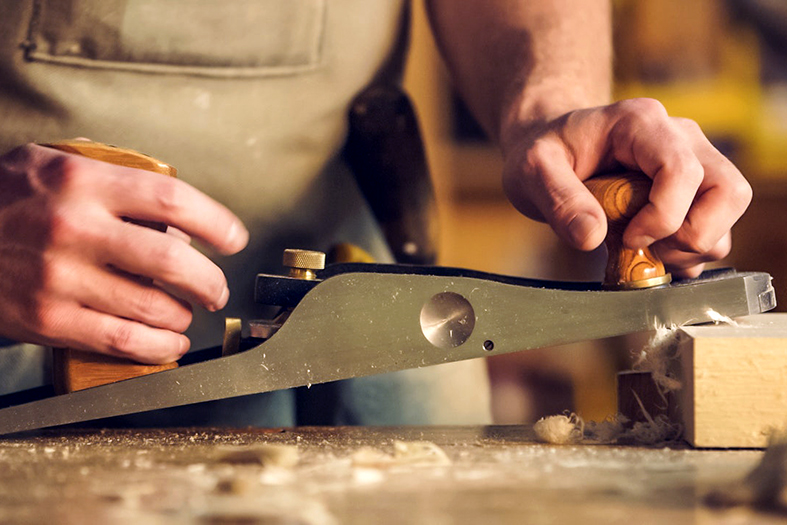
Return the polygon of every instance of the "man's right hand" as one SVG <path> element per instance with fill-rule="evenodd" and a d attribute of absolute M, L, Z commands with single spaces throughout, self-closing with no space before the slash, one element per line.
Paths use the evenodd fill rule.
<path fill-rule="evenodd" d="M 189 339 L 181 333 L 191 324 L 191 302 L 213 311 L 224 308 L 229 296 L 226 280 L 219 267 L 177 235 L 171 235 L 125 222 L 122 217 L 166 223 L 228 256 L 245 248 L 249 234 L 239 219 L 226 208 L 184 182 L 165 175 L 113 165 L 29 143 L 0 157 L 0 335 L 14 340 L 93 351 L 152 364 L 171 362 L 189 350 Z"/>

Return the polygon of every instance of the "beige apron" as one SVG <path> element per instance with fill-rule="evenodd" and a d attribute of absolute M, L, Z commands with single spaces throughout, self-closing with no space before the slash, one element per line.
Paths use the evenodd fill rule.
<path fill-rule="evenodd" d="M 356 242 L 384 259 L 388 253 L 381 236 L 347 169 L 336 157 L 345 137 L 347 108 L 353 97 L 383 70 L 398 73 L 388 66 L 404 53 L 400 45 L 407 13 L 401 0 L 10 0 L 0 3 L 0 153 L 26 142 L 40 142 L 81 136 L 143 151 L 178 167 L 179 177 L 228 206 L 243 220 L 253 236 L 248 248 L 237 257 L 216 258 L 227 274 L 232 295 L 228 307 L 216 316 L 197 311 L 189 334 L 196 349 L 220 343 L 224 315 L 254 316 L 253 283 L 256 272 L 279 272 L 283 247 L 325 249 L 336 241 Z"/>

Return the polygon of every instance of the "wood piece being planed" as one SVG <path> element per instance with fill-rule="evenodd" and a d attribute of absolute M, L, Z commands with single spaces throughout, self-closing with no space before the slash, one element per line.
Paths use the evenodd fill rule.
<path fill-rule="evenodd" d="M 679 418 L 684 427 L 684 438 L 693 446 L 707 448 L 758 448 L 767 446 L 770 433 L 777 429 L 783 429 L 787 420 L 787 313 L 770 313 L 739 319 L 739 326 L 725 325 L 711 325 L 684 327 L 680 330 L 679 357 L 679 377 L 683 386 L 677 393 Z"/>

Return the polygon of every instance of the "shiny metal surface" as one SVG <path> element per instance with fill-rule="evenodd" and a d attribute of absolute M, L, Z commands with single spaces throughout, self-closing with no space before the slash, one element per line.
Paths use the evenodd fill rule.
<path fill-rule="evenodd" d="M 605 286 L 606 289 L 613 290 L 630 290 L 641 289 L 665 285 L 670 283 L 672 279 L 671 274 L 667 273 L 667 274 L 660 276 L 639 280 L 619 283 L 615 286 Z"/>
<path fill-rule="evenodd" d="M 222 356 L 227 356 L 237 354 L 240 348 L 242 325 L 242 320 L 238 318 L 229 318 L 225 318 L 225 329 L 223 337 L 222 350 Z"/>
<path fill-rule="evenodd" d="M 472 333 L 475 325 L 475 313 L 469 301 L 459 294 L 452 292 L 441 292 L 430 298 L 421 309 L 420 320 L 422 331 L 426 339 L 435 346 L 442 349 L 450 349 L 465 343 Z"/>
<path fill-rule="evenodd" d="M 318 251 L 295 249 L 286 249 L 283 253 L 282 261 L 284 266 L 291 268 L 318 270 L 325 268 L 326 254 Z"/>
<path fill-rule="evenodd" d="M 637 291 L 576 291 L 513 285 L 481 279 L 402 274 L 346 273 L 326 279 L 305 295 L 283 326 L 266 342 L 245 352 L 142 377 L 0 410 L 0 434 L 88 420 L 405 369 L 648 330 L 662 324 L 695 324 L 713 321 L 707 310 L 732 318 L 761 312 L 763 305 L 775 304 L 769 275 L 762 273 L 729 273 L 717 277 Z M 475 313 L 475 326 L 464 343 L 452 348 L 437 347 L 425 337 L 420 318 L 422 309 L 435 295 L 448 292 L 460 295 L 470 302 Z"/>
<path fill-rule="evenodd" d="M 297 249 L 285 249 L 283 253 L 283 265 L 289 269 L 289 276 L 292 277 L 309 280 L 316 279 L 316 271 L 321 270 L 325 268 L 326 256 L 325 252 Z"/>

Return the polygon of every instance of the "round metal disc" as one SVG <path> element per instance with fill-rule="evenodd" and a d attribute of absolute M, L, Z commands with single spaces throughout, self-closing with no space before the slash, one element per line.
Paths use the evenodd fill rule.
<path fill-rule="evenodd" d="M 475 315 L 471 304 L 462 295 L 451 292 L 443 292 L 435 295 L 422 307 L 420 318 L 421 329 L 425 337 L 430 343 L 439 348 L 448 349 L 460 346 L 469 338 L 473 331 L 475 323 Z"/>

